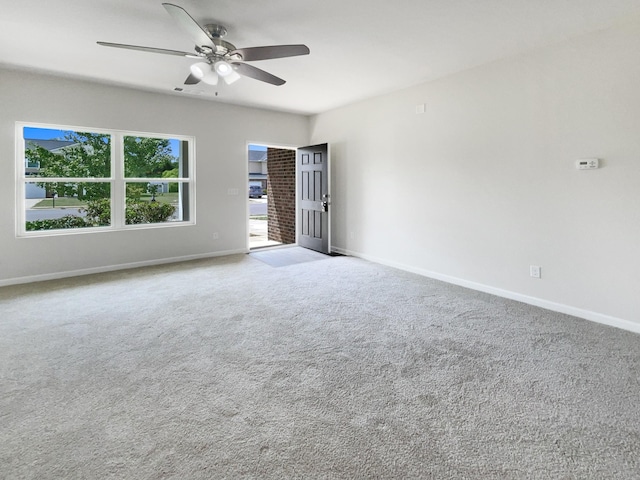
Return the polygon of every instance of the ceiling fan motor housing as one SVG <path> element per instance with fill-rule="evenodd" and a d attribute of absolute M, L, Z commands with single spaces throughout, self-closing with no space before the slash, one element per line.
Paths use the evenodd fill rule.
<path fill-rule="evenodd" d="M 224 26 L 216 24 L 207 24 L 202 27 L 212 39 L 217 38 L 222 38 L 227 34 L 227 30 Z"/>
<path fill-rule="evenodd" d="M 220 38 L 216 37 L 211 39 L 212 45 L 196 46 L 196 52 L 211 61 L 215 61 L 224 58 L 231 60 L 241 60 L 242 56 L 237 53 L 230 55 L 228 54 L 236 50 L 236 46 Z"/>

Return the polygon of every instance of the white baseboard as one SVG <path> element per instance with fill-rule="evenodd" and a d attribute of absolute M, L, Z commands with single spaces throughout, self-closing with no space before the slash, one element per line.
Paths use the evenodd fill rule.
<path fill-rule="evenodd" d="M 234 254 L 247 253 L 247 249 L 240 249 L 238 250 L 231 250 L 209 253 L 159 259 L 106 266 L 97 267 L 85 269 L 57 272 L 49 274 L 45 274 L 21 277 L 3 280 L 0 280 L 0 287 L 21 284 L 45 281 L 100 273 L 166 264 L 194 260 L 225 256 Z"/>
<path fill-rule="evenodd" d="M 614 317 L 538 298 L 494 287 L 423 269 L 417 268 L 344 249 L 333 247 L 332 251 L 345 255 L 361 258 L 365 260 L 395 268 L 463 287 L 536 306 L 549 310 L 570 315 L 598 323 L 618 328 L 640 334 L 640 323 Z"/>

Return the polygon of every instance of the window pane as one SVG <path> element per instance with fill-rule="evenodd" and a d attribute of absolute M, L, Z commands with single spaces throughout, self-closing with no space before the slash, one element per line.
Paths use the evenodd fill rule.
<path fill-rule="evenodd" d="M 183 190 L 187 185 L 180 182 L 169 182 L 153 181 L 148 183 L 134 182 L 126 184 L 126 208 L 125 212 L 126 224 L 139 224 L 173 222 L 184 220 L 181 198 Z"/>
<path fill-rule="evenodd" d="M 181 170 L 181 141 L 174 139 L 167 139 L 144 137 L 124 136 L 124 163 L 125 177 L 130 178 L 178 178 L 186 175 Z"/>
<path fill-rule="evenodd" d="M 138 224 L 164 225 L 192 222 L 193 188 L 191 149 L 192 138 L 160 138 L 162 134 L 138 134 L 104 130 L 105 133 L 92 133 L 92 128 L 67 127 L 63 126 L 33 127 L 19 123 L 18 135 L 24 139 L 24 150 L 17 149 L 18 192 L 24 191 L 24 198 L 17 198 L 18 216 L 25 221 L 18 229 L 18 234 L 74 229 L 89 232 L 92 227 L 131 228 Z M 112 151 L 112 145 L 119 147 Z"/>
<path fill-rule="evenodd" d="M 110 204 L 110 184 L 106 182 L 77 183 L 28 182 L 25 185 L 25 227 L 26 231 L 82 228 L 100 226 L 107 226 L 111 225 Z"/>
<path fill-rule="evenodd" d="M 111 173 L 111 141 L 110 136 L 106 134 L 42 128 L 24 127 L 23 132 L 25 147 L 25 175 L 29 177 L 76 177 L 99 178 L 109 177 Z"/>

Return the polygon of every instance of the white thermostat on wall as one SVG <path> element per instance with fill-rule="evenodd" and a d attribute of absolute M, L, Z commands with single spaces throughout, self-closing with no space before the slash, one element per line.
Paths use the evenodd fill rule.
<path fill-rule="evenodd" d="M 595 158 L 588 158 L 586 159 L 580 159 L 576 161 L 576 168 L 579 169 L 595 169 L 599 168 L 599 159 Z"/>

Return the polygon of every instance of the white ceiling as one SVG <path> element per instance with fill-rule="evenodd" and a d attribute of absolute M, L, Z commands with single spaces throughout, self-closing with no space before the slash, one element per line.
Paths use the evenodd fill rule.
<path fill-rule="evenodd" d="M 180 95 L 196 95 L 204 99 L 309 114 L 317 113 L 359 100 L 437 78 L 607 27 L 640 14 L 640 0 L 398 0 L 394 2 L 379 0 L 172 0 L 188 11 L 200 24 L 221 23 L 229 29 L 225 39 L 239 47 L 303 43 L 312 51 L 308 56 L 252 62 L 256 66 L 287 80 L 286 85 L 278 87 L 245 78 L 230 86 L 213 87 L 204 84 L 188 87 Z M 194 45 L 161 5 L 162 0 L 0 0 L 0 64 L 175 94 L 174 87 L 182 87 L 193 59 L 97 46 L 96 40 L 193 52 Z"/>

